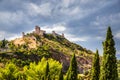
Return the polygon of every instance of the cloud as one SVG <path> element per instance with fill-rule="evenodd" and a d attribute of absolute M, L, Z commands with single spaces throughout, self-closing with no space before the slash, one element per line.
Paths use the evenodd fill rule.
<path fill-rule="evenodd" d="M 61 23 L 57 24 L 53 24 L 52 26 L 48 25 L 47 26 L 43 26 L 42 29 L 49 33 L 52 33 L 50 32 L 54 31 L 58 33 L 63 33 L 66 29 L 65 25 L 63 24 L 59 24 Z"/>
<path fill-rule="evenodd" d="M 12 40 L 16 38 L 19 38 L 21 35 L 8 32 L 2 31 L 0 31 L 0 40 L 3 40 L 4 38 L 8 40 Z"/>
<path fill-rule="evenodd" d="M 18 26 L 14 26 L 16 25 L 20 25 L 25 23 L 29 23 L 28 24 L 32 22 L 29 22 L 28 18 L 22 11 L 10 12 L 5 11 L 1 11 L 0 14 L 0 24 L 8 27 L 7 28 L 11 27 L 9 28 L 16 27 Z"/>
<path fill-rule="evenodd" d="M 69 40 L 75 42 L 84 41 L 86 41 L 90 38 L 88 37 L 79 37 L 71 34 L 67 34 L 66 32 L 65 37 Z"/>
<path fill-rule="evenodd" d="M 97 36 L 96 38 L 93 38 L 99 40 L 103 40 L 105 39 L 101 36 Z"/>
<path fill-rule="evenodd" d="M 120 32 L 119 32 L 115 34 L 115 38 L 120 39 Z"/>
<path fill-rule="evenodd" d="M 30 3 L 26 4 L 26 9 L 28 10 L 28 14 L 30 14 L 32 16 L 40 15 L 45 16 L 50 16 L 51 14 L 51 10 L 52 12 L 51 8 L 51 4 L 50 3 L 46 3 L 39 5 L 38 5 L 34 3 Z"/>
<path fill-rule="evenodd" d="M 103 30 L 106 30 L 106 27 L 119 24 L 120 18 L 120 13 L 115 13 L 111 14 L 103 16 L 97 16 L 95 20 L 90 22 L 90 25 L 95 28 Z"/>

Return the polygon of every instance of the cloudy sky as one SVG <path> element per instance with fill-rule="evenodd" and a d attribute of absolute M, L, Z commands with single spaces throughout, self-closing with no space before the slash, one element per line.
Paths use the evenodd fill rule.
<path fill-rule="evenodd" d="M 71 41 L 79 44 L 86 48 L 91 50 L 94 51 L 97 49 L 99 49 L 100 54 L 102 54 L 102 42 L 105 38 L 106 30 L 108 26 L 111 26 L 113 32 L 114 38 L 116 42 L 117 54 L 119 58 L 120 56 L 120 4 L 120 0 L 0 0 L 0 40 L 4 39 L 2 38 L 10 39 L 8 40 L 13 39 L 18 37 L 21 36 L 21 32 L 29 32 L 33 31 L 35 25 L 39 25 L 41 28 L 42 29 L 46 30 L 49 33 L 54 30 L 55 31 L 60 34 L 63 33 L 65 34 L 65 37 Z"/>

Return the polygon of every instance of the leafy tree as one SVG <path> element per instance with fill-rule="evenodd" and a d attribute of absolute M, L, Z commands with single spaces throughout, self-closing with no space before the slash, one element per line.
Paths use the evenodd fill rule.
<path fill-rule="evenodd" d="M 58 72 L 61 70 L 62 66 L 59 62 L 52 59 L 45 60 L 47 59 L 43 58 L 42 58 L 40 62 L 37 63 L 39 64 L 33 63 L 31 63 L 30 66 L 25 66 L 23 72 L 25 73 L 26 77 L 27 80 L 47 80 L 54 79 L 52 80 L 56 79 L 59 74 Z"/>
<path fill-rule="evenodd" d="M 9 42 L 5 39 L 4 38 L 1 42 L 0 40 L 0 46 L 1 48 L 5 48 L 7 43 Z"/>
<path fill-rule="evenodd" d="M 0 68 L 0 80 L 16 80 L 18 75 L 17 76 L 18 72 L 18 68 L 16 67 L 17 66 L 12 63 L 7 63 L 5 66 L 5 68 Z"/>
<path fill-rule="evenodd" d="M 103 51 L 104 49 L 102 64 L 100 78 L 100 80 L 118 80 L 117 65 L 116 54 L 116 50 L 114 46 L 115 45 L 115 41 L 114 43 L 112 32 L 110 27 L 108 27 L 107 34 L 106 35 L 106 39 L 103 43 Z"/>
<path fill-rule="evenodd" d="M 96 54 L 94 56 L 92 67 L 92 76 L 91 80 L 99 80 L 100 69 L 99 58 L 98 50 L 96 50 Z"/>
<path fill-rule="evenodd" d="M 77 64 L 75 54 L 73 54 L 70 64 L 69 68 L 67 72 L 67 74 L 66 77 L 67 75 L 66 80 L 77 80 Z"/>

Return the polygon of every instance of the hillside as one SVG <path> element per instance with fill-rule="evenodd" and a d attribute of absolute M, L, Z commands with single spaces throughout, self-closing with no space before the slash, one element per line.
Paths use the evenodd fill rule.
<path fill-rule="evenodd" d="M 46 32 L 42 30 L 37 26 L 34 32 L 28 33 L 27 34 L 23 33 L 23 36 L 20 38 L 18 38 L 8 42 L 6 42 L 6 44 L 2 49 L 1 47 L 0 58 L 0 66 L 4 66 L 4 63 L 9 62 L 13 62 L 20 67 L 24 66 L 25 65 L 29 65 L 30 62 L 36 62 L 40 61 L 42 57 L 51 58 L 52 58 L 60 62 L 63 66 L 63 71 L 66 72 L 69 66 L 70 58 L 73 53 L 75 53 L 77 60 L 78 65 L 78 69 L 79 73 L 84 73 L 84 71 L 88 71 L 91 67 L 92 60 L 93 54 L 93 52 L 84 48 L 81 46 L 71 42 L 65 38 L 64 34 L 60 35 L 56 33 L 54 31 L 51 33 L 46 33 Z"/>

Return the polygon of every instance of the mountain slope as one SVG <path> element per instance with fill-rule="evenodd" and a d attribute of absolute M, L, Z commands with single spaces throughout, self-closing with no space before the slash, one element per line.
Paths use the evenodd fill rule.
<path fill-rule="evenodd" d="M 93 55 L 93 52 L 89 50 L 87 50 L 79 45 L 76 44 L 71 42 L 64 37 L 64 36 L 57 34 L 56 35 L 52 34 L 45 33 L 45 34 L 41 36 L 41 35 L 34 33 L 29 33 L 25 35 L 21 38 L 18 38 L 9 42 L 7 48 L 7 50 L 2 52 L 1 50 L 0 59 L 1 60 L 0 62 L 3 63 L 11 61 L 15 63 L 19 66 L 21 67 L 27 64 L 28 66 L 30 62 L 38 62 L 43 56 L 47 58 L 52 58 L 62 63 L 63 67 L 63 71 L 66 72 L 67 68 L 68 70 L 71 55 L 72 55 L 74 52 L 77 58 L 78 66 L 78 71 L 81 73 L 83 73 L 83 70 L 89 70 L 91 68 L 91 64 Z"/>

